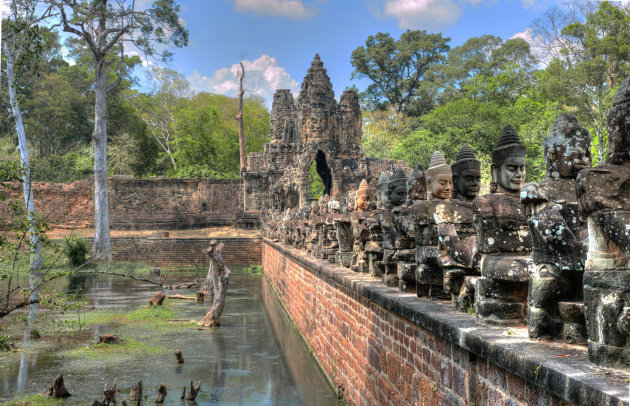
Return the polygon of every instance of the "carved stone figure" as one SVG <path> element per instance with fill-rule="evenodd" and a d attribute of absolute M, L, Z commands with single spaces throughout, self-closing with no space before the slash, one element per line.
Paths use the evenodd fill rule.
<path fill-rule="evenodd" d="M 426 172 L 427 190 L 427 200 L 438 199 L 450 199 L 452 196 L 453 187 L 452 172 L 451 168 L 447 163 L 443 156 L 439 151 L 435 151 L 431 159 L 429 167 Z"/>
<path fill-rule="evenodd" d="M 473 220 L 472 200 L 476 197 L 480 189 L 480 163 L 475 157 L 474 153 L 467 144 L 464 144 L 457 156 L 456 161 L 451 167 L 453 172 L 454 196 L 457 200 L 449 200 L 437 208 L 435 217 L 438 224 L 438 262 L 444 273 L 444 290 L 450 294 L 455 308 L 461 311 L 467 311 L 474 303 L 475 284 L 478 277 L 478 270 L 476 266 L 475 255 L 477 251 L 477 238 Z"/>
<path fill-rule="evenodd" d="M 582 300 L 583 295 L 582 282 L 586 249 L 587 231 L 585 218 L 579 214 L 577 203 L 575 179 L 579 170 L 591 166 L 590 145 L 590 136 L 587 130 L 581 128 L 575 116 L 566 114 L 559 117 L 552 126 L 549 136 L 544 139 L 543 143 L 547 172 L 547 178 L 541 182 L 528 184 L 521 190 L 521 201 L 525 206 L 533 243 L 531 268 L 528 295 L 527 322 L 530 337 L 537 338 L 544 336 L 562 336 L 568 343 L 585 343 L 586 339 Z M 561 309 L 572 309 L 572 312 L 562 312 Z M 562 316 L 566 313 L 570 319 Z"/>
<path fill-rule="evenodd" d="M 614 99 L 613 107 L 608 114 L 607 121 L 609 138 L 608 159 L 605 163 L 594 168 L 585 169 L 580 172 L 577 179 L 577 194 L 580 211 L 587 216 L 589 244 L 584 277 L 584 302 L 588 339 L 589 359 L 593 362 L 605 365 L 630 366 L 630 226 L 630 142 L 630 76 L 622 84 Z"/>
<path fill-rule="evenodd" d="M 443 289 L 443 272 L 437 260 L 437 253 L 438 237 L 435 213 L 437 207 L 446 199 L 450 199 L 452 195 L 452 172 L 444 157 L 439 151 L 435 151 L 426 172 L 428 200 L 419 202 L 411 206 L 414 217 L 414 234 L 417 266 L 415 278 L 416 282 L 416 292 L 419 297 L 427 296 L 431 298 L 442 299 L 451 298 Z"/>
<path fill-rule="evenodd" d="M 413 169 L 409 177 L 408 182 L 408 191 L 407 206 L 417 202 L 422 200 L 426 200 L 427 190 L 426 178 L 425 173 L 421 165 L 419 165 Z"/>
<path fill-rule="evenodd" d="M 408 191 L 407 177 L 405 173 L 402 169 L 397 169 L 394 173 L 388 184 L 388 201 L 391 206 L 394 207 L 402 205 L 407 201 Z"/>
<path fill-rule="evenodd" d="M 377 204 L 377 209 L 390 208 L 389 199 L 388 197 L 389 193 L 388 187 L 390 179 L 388 175 L 383 171 L 378 178 L 378 182 L 376 186 Z"/>
<path fill-rule="evenodd" d="M 456 157 L 456 162 L 451 166 L 454 189 L 454 197 L 461 200 L 472 201 L 479 193 L 481 186 L 481 163 L 476 158 L 471 148 L 466 144 L 464 144 Z"/>
<path fill-rule="evenodd" d="M 496 146 L 492 154 L 492 161 L 491 172 L 492 176 L 491 193 L 496 192 L 518 194 L 522 188 L 524 184 L 526 174 L 525 169 L 525 160 L 526 152 L 513 128 L 508 124 L 503 129 Z"/>
<path fill-rule="evenodd" d="M 368 185 L 367 180 L 363 179 L 360 184 L 359 188 L 356 193 L 356 198 L 354 206 L 358 212 L 363 212 L 367 211 L 368 201 L 369 200 L 368 195 Z"/>
<path fill-rule="evenodd" d="M 520 203 L 519 194 L 525 178 L 525 149 L 520 142 L 518 136 L 511 126 L 506 125 L 499 138 L 496 149 L 492 152 L 492 166 L 493 190 L 497 193 L 475 198 L 473 202 L 474 221 L 476 226 L 478 250 L 480 256 L 481 278 L 477 281 L 475 295 L 475 304 L 477 319 L 487 323 L 501 325 L 515 325 L 524 323 L 526 306 L 531 245 L 531 239 L 523 205 Z"/>
<path fill-rule="evenodd" d="M 388 193 L 387 198 L 392 210 L 379 210 L 378 215 L 383 241 L 383 282 L 388 286 L 400 286 L 400 279 L 398 271 L 398 263 L 400 259 L 399 249 L 413 249 L 413 240 L 410 247 L 409 242 L 405 239 L 398 228 L 396 219 L 402 206 L 407 201 L 407 176 L 402 169 L 398 169 L 393 174 L 388 184 Z M 413 261 L 413 254 L 409 260 Z M 413 273 L 411 277 L 413 280 Z"/>

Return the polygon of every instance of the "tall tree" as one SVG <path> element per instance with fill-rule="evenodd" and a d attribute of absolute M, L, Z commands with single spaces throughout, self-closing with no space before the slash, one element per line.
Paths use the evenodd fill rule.
<path fill-rule="evenodd" d="M 604 1 L 598 4 L 590 1 L 580 1 L 553 8 L 533 24 L 535 36 L 544 51 L 543 59 L 548 65 L 542 74 L 541 87 L 543 93 L 551 100 L 560 100 L 566 105 L 575 109 L 579 118 L 590 126 L 596 136 L 593 143 L 597 146 L 599 162 L 604 162 L 607 139 L 605 116 L 607 111 L 611 106 L 615 91 L 621 79 L 630 73 L 630 9 L 628 5 L 615 4 Z"/>
<path fill-rule="evenodd" d="M 366 91 L 374 99 L 385 99 L 397 112 L 403 112 L 407 107 L 417 96 L 419 85 L 435 66 L 445 61 L 445 54 L 450 48 L 448 44 L 451 38 L 443 38 L 441 34 L 433 34 L 418 30 L 413 31 L 407 30 L 398 40 L 394 40 L 389 33 L 379 33 L 373 36 L 369 36 L 364 46 L 360 46 L 352 52 L 351 63 L 355 70 L 352 74 L 352 78 L 369 78 L 373 83 L 369 85 Z"/>
<path fill-rule="evenodd" d="M 39 297 L 39 291 L 38 287 L 41 281 L 40 271 L 44 266 L 41 254 L 41 246 L 37 228 L 37 223 L 31 179 L 31 169 L 25 128 L 17 92 L 19 85 L 17 79 L 17 69 L 33 69 L 33 61 L 37 61 L 41 48 L 41 34 L 38 24 L 44 21 L 52 15 L 52 7 L 41 9 L 41 2 L 37 0 L 12 0 L 9 5 L 11 12 L 3 24 L 4 28 L 1 41 L 4 59 L 3 72 L 6 76 L 9 94 L 10 103 L 18 139 L 19 150 L 22 168 L 23 191 L 27 216 L 31 254 L 30 259 L 30 289 L 31 293 L 29 311 L 29 323 L 35 319 Z"/>
<path fill-rule="evenodd" d="M 121 65 L 124 60 L 124 52 L 125 44 L 129 44 L 149 57 L 164 60 L 171 56 L 168 51 L 161 52 L 156 48 L 156 44 L 172 44 L 179 47 L 187 45 L 189 32 L 181 25 L 178 15 L 179 7 L 173 0 L 156 0 L 146 9 L 140 10 L 134 0 L 119 0 L 115 2 L 106 0 L 48 0 L 50 4 L 55 5 L 59 12 L 63 31 L 74 35 L 86 43 L 93 57 L 95 77 L 94 85 L 95 101 L 95 109 L 93 138 L 94 144 L 95 214 L 95 233 L 92 248 L 92 258 L 97 261 L 111 261 L 111 248 L 109 228 L 109 214 L 107 184 L 107 94 L 117 87 L 121 80 Z M 118 78 L 112 83 L 108 83 L 107 68 L 115 62 L 117 64 Z"/>
<path fill-rule="evenodd" d="M 239 86 L 238 99 L 238 110 L 237 117 L 238 125 L 239 145 L 240 165 L 241 173 L 246 167 L 246 148 L 244 135 L 243 128 L 243 100 L 244 94 L 243 81 L 245 77 L 245 70 L 242 60 L 239 64 L 241 69 L 237 73 Z"/>
<path fill-rule="evenodd" d="M 153 67 L 149 76 L 150 88 L 149 93 L 145 96 L 140 95 L 132 100 L 148 127 L 152 135 L 170 162 L 175 172 L 179 169 L 174 156 L 174 150 L 177 140 L 177 133 L 174 127 L 176 114 L 184 102 L 192 97 L 194 93 L 186 79 L 179 73 L 173 70 L 165 68 Z"/>

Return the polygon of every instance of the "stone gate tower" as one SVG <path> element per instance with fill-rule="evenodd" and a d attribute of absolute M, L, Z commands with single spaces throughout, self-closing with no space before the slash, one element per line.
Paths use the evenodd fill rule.
<path fill-rule="evenodd" d="M 361 114 L 356 91 L 345 90 L 338 103 L 335 98 L 330 79 L 317 53 L 302 83 L 297 103 L 288 89 L 278 89 L 274 95 L 271 116 L 271 141 L 265 145 L 264 153 L 252 153 L 248 155 L 247 169 L 243 174 L 245 211 L 256 211 L 266 207 L 282 210 L 289 208 L 301 208 L 308 204 L 310 186 L 308 179 L 309 168 L 315 161 L 317 171 L 323 182 L 326 194 L 333 195 L 357 186 L 361 180 L 377 176 L 382 171 L 392 171 L 398 168 L 409 170 L 402 162 L 364 157 L 361 145 Z"/>

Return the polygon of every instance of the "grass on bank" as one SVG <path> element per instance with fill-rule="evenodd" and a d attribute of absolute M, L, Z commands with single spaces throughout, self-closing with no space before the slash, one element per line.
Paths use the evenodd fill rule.
<path fill-rule="evenodd" d="M 14 398 L 13 400 L 7 401 L 0 403 L 0 406 L 59 406 L 63 404 L 63 399 L 57 399 L 41 396 L 43 395 L 28 395 L 30 396 Z"/>

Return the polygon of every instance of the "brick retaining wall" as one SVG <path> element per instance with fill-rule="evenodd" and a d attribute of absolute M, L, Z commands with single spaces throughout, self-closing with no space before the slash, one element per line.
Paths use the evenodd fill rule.
<path fill-rule="evenodd" d="M 186 179 L 172 178 L 136 179 L 129 177 L 113 177 L 108 179 L 109 215 L 111 229 L 180 229 L 230 225 L 251 228 L 259 227 L 258 213 L 248 213 L 243 211 L 243 184 L 241 179 Z M 49 223 L 53 228 L 70 229 L 92 228 L 94 223 L 93 178 L 70 183 L 34 182 L 33 186 L 36 209 Z M 10 185 L 9 196 L 22 199 L 23 193 L 21 182 Z M 0 201 L 0 230 L 3 226 L 5 207 Z"/>
<path fill-rule="evenodd" d="M 526 330 L 513 331 L 481 325 L 471 316 L 451 310 L 450 304 L 420 300 L 411 294 L 401 293 L 368 276 L 355 273 L 305 255 L 301 252 L 264 239 L 263 246 L 263 264 L 264 272 L 329 378 L 352 405 L 535 405 L 628 405 L 627 385 L 619 371 L 596 368 L 588 362 L 586 351 L 580 347 L 538 343 L 527 339 Z"/>
<path fill-rule="evenodd" d="M 193 267 L 209 267 L 209 258 L 205 251 L 211 238 L 157 238 L 123 237 L 111 239 L 113 260 L 122 262 L 135 261 L 146 261 L 152 266 L 164 268 Z M 261 238 L 214 238 L 224 243 L 223 258 L 226 265 L 260 265 L 262 256 Z"/>

